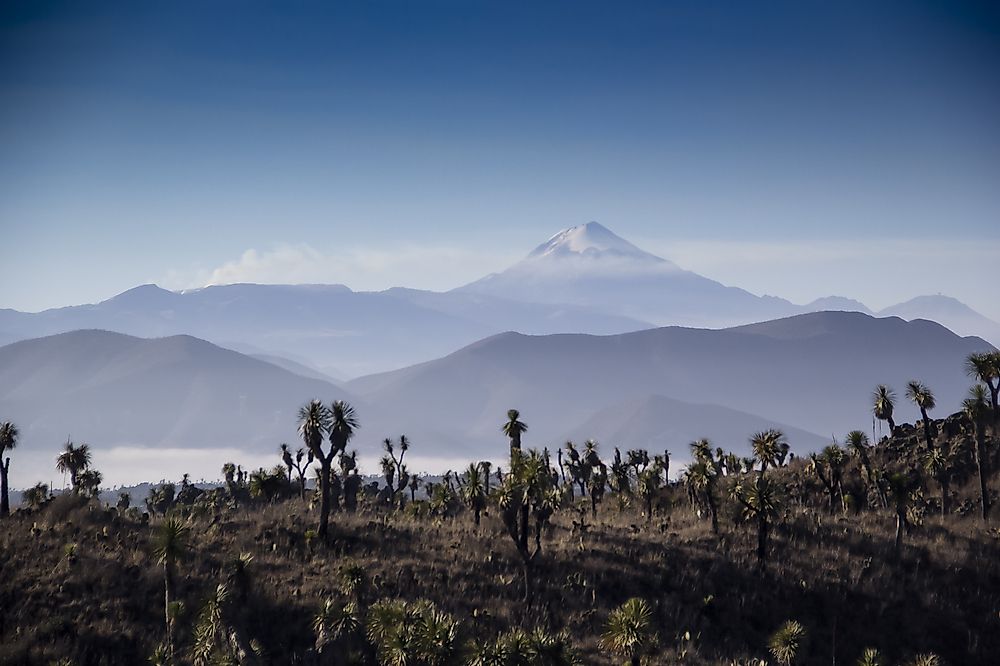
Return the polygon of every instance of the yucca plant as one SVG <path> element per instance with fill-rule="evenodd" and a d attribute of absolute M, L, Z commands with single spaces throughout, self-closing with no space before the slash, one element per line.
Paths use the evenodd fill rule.
<path fill-rule="evenodd" d="M 176 562 L 184 557 L 190 548 L 191 530 L 187 525 L 178 519 L 172 517 L 166 519 L 155 528 L 153 534 L 153 554 L 164 568 L 164 586 L 165 596 L 164 603 L 165 615 L 166 645 L 170 661 L 174 660 L 176 655 L 174 642 L 175 630 L 175 624 L 172 617 L 171 608 L 175 593 L 174 585 Z"/>
<path fill-rule="evenodd" d="M 0 423 L 0 516 L 5 516 L 9 514 L 8 475 L 10 462 L 10 458 L 5 456 L 7 452 L 16 447 L 19 436 L 19 431 L 16 425 L 9 421 Z"/>
<path fill-rule="evenodd" d="M 632 598 L 613 610 L 609 616 L 602 639 L 602 643 L 606 649 L 624 656 L 632 666 L 639 666 L 643 656 L 651 652 L 657 642 L 657 636 L 653 626 L 652 610 L 646 600 L 639 598 Z"/>
<path fill-rule="evenodd" d="M 868 647 L 864 649 L 861 656 L 859 658 L 856 666 L 885 666 L 885 662 L 877 649 Z"/>
<path fill-rule="evenodd" d="M 769 651 L 779 663 L 785 666 L 789 666 L 794 663 L 802 651 L 807 635 L 805 627 L 795 620 L 790 620 L 782 624 L 779 628 L 770 638 L 768 643 Z"/>
<path fill-rule="evenodd" d="M 56 467 L 57 471 L 69 474 L 72 489 L 77 493 L 79 490 L 79 480 L 80 474 L 90 466 L 92 457 L 91 456 L 89 445 L 83 444 L 76 446 L 73 442 L 68 440 L 65 445 L 63 452 L 59 454 L 56 459 Z"/>
<path fill-rule="evenodd" d="M 481 521 L 481 513 L 487 506 L 487 496 L 481 464 L 474 463 L 469 465 L 463 476 L 459 481 L 459 493 L 463 502 L 473 513 L 474 525 L 478 527 Z"/>
<path fill-rule="evenodd" d="M 25 490 L 22 495 L 22 503 L 32 509 L 38 509 L 48 500 L 49 494 L 49 486 L 43 483 L 39 483 L 34 486 Z"/>
<path fill-rule="evenodd" d="M 881 384 L 876 386 L 872 394 L 872 398 L 873 414 L 876 419 L 887 422 L 889 429 L 889 435 L 891 436 L 895 429 L 895 422 L 893 418 L 896 395 L 894 391 L 886 385 Z"/>
<path fill-rule="evenodd" d="M 985 384 L 989 391 L 994 420 L 1000 418 L 1000 377 L 1000 352 L 994 352 L 972 353 L 967 358 L 965 366 L 967 374 L 976 381 Z"/>
<path fill-rule="evenodd" d="M 767 559 L 767 550 L 770 527 L 779 514 L 781 503 L 781 488 L 777 481 L 761 472 L 754 480 L 739 484 L 733 487 L 731 497 L 742 506 L 744 519 L 756 522 L 758 530 L 757 549 L 757 562 L 758 570 L 763 572 L 766 567 Z"/>
<path fill-rule="evenodd" d="M 460 664 L 459 622 L 450 615 L 439 610 L 430 602 L 380 601 L 371 607 L 368 613 L 366 632 L 368 638 L 375 650 L 380 664 L 388 666 L 450 666 Z"/>
<path fill-rule="evenodd" d="M 554 634 L 537 627 L 530 635 L 530 652 L 536 666 L 576 666 L 582 662 L 577 652 L 572 644 L 569 632 L 565 630 Z"/>
<path fill-rule="evenodd" d="M 363 626 L 360 609 L 356 603 L 352 602 L 344 604 L 332 599 L 327 599 L 319 613 L 315 616 L 312 625 L 315 636 L 315 646 L 316 652 L 322 654 L 330 644 L 355 637 L 359 635 Z"/>
<path fill-rule="evenodd" d="M 977 384 L 970 388 L 969 395 L 963 402 L 963 411 L 974 427 L 976 443 L 975 449 L 980 489 L 980 499 L 982 520 L 987 522 L 990 509 L 990 501 L 987 483 L 987 479 L 989 474 L 987 452 L 985 446 L 986 432 L 986 425 L 992 413 L 988 401 L 985 387 L 981 384 Z"/>
<path fill-rule="evenodd" d="M 521 447 L 521 437 L 523 433 L 527 431 L 528 427 L 526 424 L 520 421 L 520 412 L 514 408 L 507 411 L 507 421 L 502 425 L 501 430 L 510 439 L 510 447 L 512 454 L 515 450 L 520 451 Z"/>
<path fill-rule="evenodd" d="M 784 433 L 776 429 L 769 429 L 754 434 L 750 439 L 751 448 L 755 459 L 761 466 L 761 471 L 765 472 L 769 466 L 780 466 L 788 455 L 789 448 Z"/>
<path fill-rule="evenodd" d="M 928 451 L 933 450 L 933 435 L 931 423 L 928 415 L 928 411 L 934 409 L 936 405 L 936 400 L 930 388 L 917 380 L 913 380 L 907 383 L 906 393 L 906 397 L 917 406 L 921 413 L 923 430 L 926 444 Z"/>
<path fill-rule="evenodd" d="M 905 664 L 908 666 L 943 666 L 944 662 L 938 655 L 931 653 L 924 653 L 916 656 Z"/>

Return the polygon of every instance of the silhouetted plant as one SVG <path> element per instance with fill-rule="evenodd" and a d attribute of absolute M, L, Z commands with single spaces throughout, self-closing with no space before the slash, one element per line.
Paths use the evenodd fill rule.
<path fill-rule="evenodd" d="M 883 508 L 887 508 L 888 504 L 887 497 L 881 481 L 881 473 L 873 464 L 870 454 L 870 442 L 866 432 L 855 430 L 848 433 L 845 439 L 845 443 L 848 451 L 860 461 L 860 469 L 864 476 L 862 480 L 870 493 L 874 492 L 878 501 Z"/>
<path fill-rule="evenodd" d="M 0 516 L 8 516 L 10 511 L 9 503 L 8 478 L 10 463 L 10 457 L 6 455 L 10 450 L 14 449 L 17 445 L 19 437 L 19 431 L 16 425 L 9 421 L 0 423 Z"/>
<path fill-rule="evenodd" d="M 487 497 L 483 480 L 484 476 L 482 468 L 479 464 L 474 463 L 469 465 L 460 481 L 460 493 L 463 502 L 473 513 L 475 526 L 480 526 L 481 513 L 487 506 Z"/>
<path fill-rule="evenodd" d="M 39 483 L 34 486 L 25 490 L 22 495 L 22 503 L 29 508 L 35 510 L 44 505 L 49 498 L 49 486 L 43 483 Z"/>
<path fill-rule="evenodd" d="M 873 415 L 876 419 L 887 422 L 889 429 L 889 434 L 891 437 L 895 430 L 895 422 L 893 418 L 895 403 L 895 394 L 893 390 L 885 385 L 881 384 L 876 386 L 872 394 Z"/>
<path fill-rule="evenodd" d="M 510 409 L 507 413 L 507 420 L 501 428 L 502 432 L 509 438 L 511 451 L 517 450 L 521 450 L 521 438 L 523 433 L 527 431 L 528 426 L 519 420 L 521 415 L 517 409 Z"/>
<path fill-rule="evenodd" d="M 524 576 L 524 601 L 529 604 L 531 599 L 531 571 L 533 563 L 542 551 L 542 535 L 544 528 L 560 501 L 560 494 L 552 482 L 552 476 L 541 455 L 535 450 L 524 453 L 519 449 L 514 449 L 511 456 L 510 469 L 497 493 L 501 517 L 522 561 Z M 534 544 L 531 543 L 531 521 L 534 517 Z"/>
<path fill-rule="evenodd" d="M 70 477 L 71 487 L 75 493 L 79 493 L 79 478 L 81 473 L 90 467 L 91 461 L 91 455 L 89 445 L 83 444 L 76 446 L 73 442 L 68 440 L 65 445 L 63 452 L 56 458 L 56 469 L 61 472 L 68 473 Z"/>
<path fill-rule="evenodd" d="M 840 497 L 842 509 L 845 513 L 847 509 L 842 486 L 843 470 L 847 460 L 844 450 L 838 445 L 834 443 L 824 448 L 819 454 L 814 453 L 809 456 L 810 461 L 809 470 L 819 478 L 828 496 L 828 510 L 831 516 L 835 513 L 836 498 Z"/>
<path fill-rule="evenodd" d="M 335 401 L 329 409 L 316 399 L 299 410 L 299 432 L 306 446 L 320 463 L 320 490 L 321 502 L 318 535 L 325 540 L 327 536 L 330 510 L 330 478 L 333 459 L 344 452 L 349 441 L 358 427 L 358 420 L 353 407 L 342 401 Z M 328 431 L 330 447 L 325 453 L 322 447 L 324 436 Z"/>
<path fill-rule="evenodd" d="M 771 524 L 778 515 L 781 504 L 780 487 L 775 480 L 761 472 L 757 476 L 755 480 L 741 483 L 734 486 L 732 496 L 742 506 L 744 518 L 753 521 L 757 524 L 757 560 L 758 570 L 762 571 L 766 568 L 767 558 L 767 549 Z"/>
<path fill-rule="evenodd" d="M 976 444 L 975 449 L 975 458 L 978 471 L 980 490 L 981 515 L 984 522 L 988 520 L 988 515 L 990 511 L 990 499 L 987 484 L 987 480 L 989 473 L 989 465 L 986 448 L 985 435 L 986 426 L 991 416 L 991 410 L 986 395 L 986 388 L 981 384 L 976 384 L 969 390 L 969 397 L 963 401 L 963 411 L 974 427 Z"/>
<path fill-rule="evenodd" d="M 930 388 L 918 381 L 914 380 L 907 382 L 906 397 L 918 407 L 921 413 L 923 431 L 928 452 L 934 448 L 933 439 L 932 424 L 928 415 L 928 411 L 934 409 L 936 405 L 935 398 Z"/>
<path fill-rule="evenodd" d="M 1000 406 L 997 401 L 1000 397 L 1000 352 L 995 352 L 974 353 L 969 355 L 966 360 L 966 373 L 978 382 L 985 384 L 989 391 L 990 397 L 990 404 L 992 408 L 994 420 L 1000 419 Z"/>
<path fill-rule="evenodd" d="M 170 661 L 174 661 L 176 656 L 175 643 L 175 623 L 172 611 L 175 593 L 176 562 L 185 556 L 190 547 L 191 532 L 188 526 L 176 518 L 168 518 L 154 528 L 153 537 L 153 554 L 164 568 L 164 599 L 166 638 L 166 645 Z"/>
<path fill-rule="evenodd" d="M 754 457 L 759 464 L 762 472 L 766 472 L 767 468 L 780 466 L 785 460 L 789 451 L 789 447 L 782 431 L 775 429 L 769 429 L 755 434 L 750 438 L 750 442 Z"/>

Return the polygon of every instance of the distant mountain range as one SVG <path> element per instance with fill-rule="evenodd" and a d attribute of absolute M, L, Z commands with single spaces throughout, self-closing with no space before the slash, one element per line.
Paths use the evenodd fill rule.
<path fill-rule="evenodd" d="M 963 335 L 977 335 L 1000 345 L 1000 325 L 951 298 L 926 295 L 875 313 L 856 300 L 832 296 L 802 305 L 720 284 L 642 250 L 596 222 L 562 230 L 509 269 L 445 293 L 399 288 L 376 292 L 356 292 L 343 285 L 269 285 L 239 284 L 173 292 L 151 285 L 139 286 L 100 303 L 60 308 L 34 314 L 0 309 L 0 344 L 82 329 L 105 329 L 143 337 L 188 334 L 292 368 L 315 378 L 348 378 L 395 369 L 439 357 L 488 336 L 508 331 L 539 335 L 558 333 L 618 334 L 669 325 L 718 328 L 817 311 L 834 310 L 935 321 Z"/>
<path fill-rule="evenodd" d="M 518 408 L 529 425 L 526 446 L 559 446 L 567 439 L 597 438 L 604 446 L 666 448 L 683 461 L 690 441 L 705 436 L 725 447 L 744 452 L 749 434 L 772 425 L 786 430 L 795 450 L 810 451 L 850 429 L 870 427 L 869 393 L 876 383 L 887 382 L 901 391 L 906 380 L 917 377 L 936 391 L 940 415 L 957 408 L 969 384 L 962 365 L 968 353 L 993 348 L 978 338 L 963 338 L 932 322 L 870 317 L 859 313 L 822 312 L 722 330 L 670 327 L 606 336 L 567 334 L 536 336 L 508 333 L 490 337 L 439 359 L 391 372 L 368 376 L 337 385 L 188 336 L 143 339 L 105 331 L 86 330 L 23 341 L 0 348 L 0 414 L 21 426 L 23 452 L 51 457 L 67 435 L 101 449 L 117 446 L 168 448 L 234 448 L 247 453 L 271 454 L 281 441 L 296 442 L 296 409 L 312 398 L 349 400 L 357 407 L 363 428 L 353 444 L 365 455 L 376 454 L 382 438 L 407 433 L 419 455 L 455 459 L 502 458 L 506 444 L 499 428 L 507 408 Z M 900 398 L 898 420 L 916 419 L 916 410 Z M 211 479 L 214 470 L 189 470 Z"/>
<path fill-rule="evenodd" d="M 0 413 L 18 423 L 25 441 L 56 446 L 70 436 L 99 445 L 133 445 L 189 448 L 236 445 L 249 449 L 272 448 L 295 435 L 293 426 L 298 408 L 310 397 L 357 399 L 333 383 L 304 376 L 190 336 L 144 339 L 106 331 L 85 330 L 19 342 L 0 348 Z"/>
<path fill-rule="evenodd" d="M 870 393 L 877 382 L 893 384 L 899 392 L 898 421 L 919 417 L 901 395 L 906 380 L 921 379 L 937 392 L 940 414 L 958 409 L 971 381 L 964 375 L 964 360 L 969 353 L 993 348 L 980 338 L 961 338 L 938 324 L 921 320 L 910 322 L 846 312 L 821 312 L 722 330 L 670 327 L 610 336 L 566 335 L 533 336 L 511 333 L 491 337 L 440 359 L 401 370 L 352 380 L 344 387 L 365 399 L 373 412 L 367 421 L 385 433 L 423 428 L 429 438 L 427 444 L 476 448 L 497 442 L 500 419 L 508 407 L 518 408 L 531 427 L 525 440 L 535 445 L 552 445 L 568 435 L 582 436 L 587 430 L 623 444 L 670 440 L 670 428 L 678 428 L 671 446 L 683 448 L 695 432 L 719 439 L 722 446 L 738 448 L 746 442 L 729 438 L 767 421 L 814 434 L 798 444 L 807 449 L 834 435 L 871 426 Z"/>
<path fill-rule="evenodd" d="M 190 334 L 242 352 L 304 362 L 326 374 L 354 376 L 403 366 L 442 355 L 481 338 L 511 328 L 539 334 L 568 331 L 610 333 L 649 328 L 649 323 L 578 307 L 516 302 L 494 297 L 400 289 L 377 292 L 355 292 L 342 285 L 271 285 L 237 284 L 174 293 L 152 285 L 144 285 L 97 304 L 66 307 L 32 314 L 0 309 L 0 343 L 83 329 L 106 329 L 144 337 Z"/>

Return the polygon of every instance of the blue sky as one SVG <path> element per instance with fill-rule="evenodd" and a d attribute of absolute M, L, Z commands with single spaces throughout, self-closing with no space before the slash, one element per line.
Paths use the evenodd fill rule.
<path fill-rule="evenodd" d="M 355 288 L 456 286 L 511 263 L 560 228 L 595 219 L 643 247 L 726 283 L 802 301 L 836 292 L 878 307 L 922 293 L 945 292 L 1000 319 L 988 266 L 1000 259 L 1000 12 L 994 2 L 479 2 L 473 1 L 365 2 L 5 3 L 0 8 L 0 221 L 6 252 L 0 267 L 0 306 L 28 310 L 98 300 L 146 281 L 180 289 L 222 279 L 343 282 Z"/>

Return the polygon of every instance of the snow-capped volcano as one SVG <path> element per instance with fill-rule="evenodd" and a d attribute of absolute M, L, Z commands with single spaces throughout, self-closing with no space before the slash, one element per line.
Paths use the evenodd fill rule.
<path fill-rule="evenodd" d="M 771 297 L 759 297 L 740 289 L 729 287 L 681 268 L 672 262 L 642 250 L 595 221 L 561 230 L 535 249 L 524 259 L 502 272 L 490 275 L 456 290 L 532 302 L 584 306 L 664 325 L 724 326 L 795 314 L 797 307 L 787 301 Z"/>
<path fill-rule="evenodd" d="M 547 241 L 533 250 L 528 256 L 528 260 L 536 260 L 544 258 L 568 258 L 585 257 L 591 259 L 611 258 L 662 264 L 673 266 L 671 262 L 646 252 L 612 232 L 595 221 L 561 230 Z"/>

